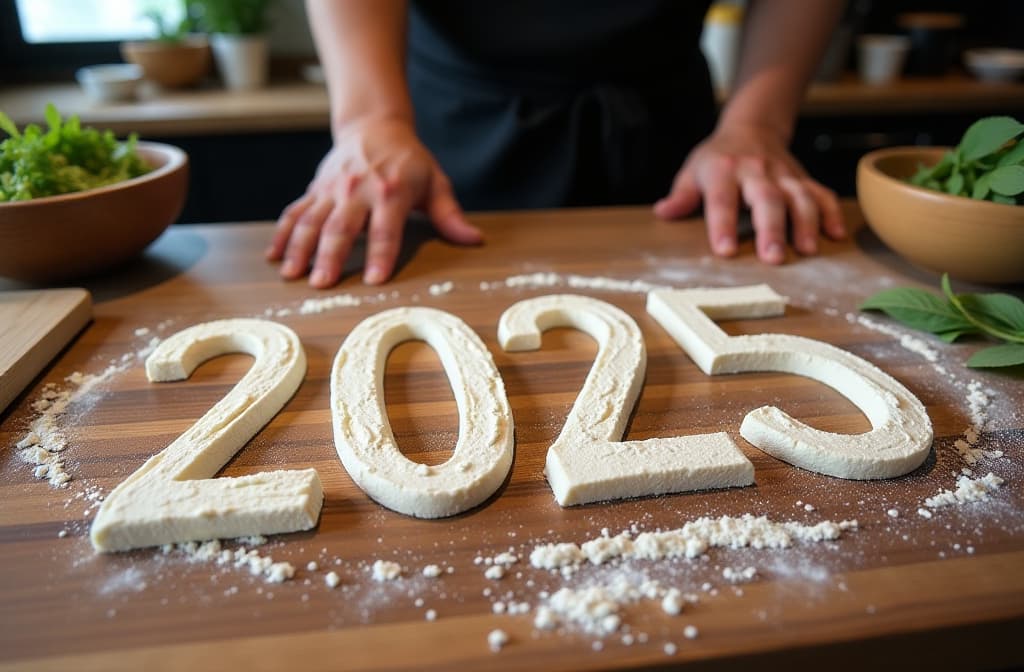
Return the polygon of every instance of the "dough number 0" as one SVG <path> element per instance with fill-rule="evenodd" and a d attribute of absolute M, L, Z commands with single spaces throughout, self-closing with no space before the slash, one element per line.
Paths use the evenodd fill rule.
<path fill-rule="evenodd" d="M 338 455 L 355 482 L 373 499 L 403 514 L 427 518 L 451 516 L 482 503 L 502 485 L 513 460 L 513 420 L 502 379 L 484 343 L 461 319 L 436 309 L 416 307 L 385 310 L 357 324 L 339 349 L 331 373 L 331 412 Z M 111 551 L 190 540 L 303 530 L 315 526 L 324 496 L 315 470 L 269 472 L 235 478 L 211 478 L 286 403 L 304 378 L 306 363 L 301 344 L 292 329 L 264 320 L 234 319 L 196 325 L 165 340 L 147 360 L 147 375 L 154 381 L 186 379 L 201 362 L 227 352 L 247 352 L 257 359 L 240 383 L 192 427 L 113 490 L 99 510 L 91 532 L 95 549 Z M 728 336 L 712 320 L 783 315 L 785 300 L 765 285 L 722 289 L 658 290 L 648 295 L 647 309 L 707 375 L 752 371 L 780 371 L 808 377 L 833 387 L 861 409 L 873 426 L 865 435 L 841 435 L 811 428 L 772 406 L 755 409 L 745 416 L 739 433 L 759 449 L 806 470 L 849 479 L 891 478 L 912 471 L 925 460 L 933 439 L 931 423 L 922 403 L 900 383 L 858 356 L 816 340 L 781 334 Z M 642 388 L 647 355 L 639 327 L 625 312 L 605 302 L 577 295 L 553 295 L 516 302 L 501 317 L 497 336 L 506 351 L 538 350 L 545 329 L 567 326 L 583 330 L 598 342 L 598 354 L 563 428 L 547 453 L 545 475 L 562 506 L 671 492 L 752 484 L 754 467 L 726 432 L 622 442 L 625 425 Z M 451 458 L 437 467 L 411 462 L 397 448 L 384 406 L 383 377 L 388 355 L 399 342 L 423 339 L 437 352 L 451 384 L 460 415 L 458 440 Z"/>

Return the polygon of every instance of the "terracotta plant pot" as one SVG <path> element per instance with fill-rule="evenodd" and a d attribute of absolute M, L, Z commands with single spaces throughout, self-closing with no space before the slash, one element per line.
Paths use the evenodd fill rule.
<path fill-rule="evenodd" d="M 142 69 L 144 78 L 167 88 L 177 88 L 195 85 L 209 72 L 211 61 L 211 52 L 206 36 L 190 36 L 179 42 L 165 42 L 156 40 L 121 43 L 121 54 L 125 61 L 139 65 Z"/>

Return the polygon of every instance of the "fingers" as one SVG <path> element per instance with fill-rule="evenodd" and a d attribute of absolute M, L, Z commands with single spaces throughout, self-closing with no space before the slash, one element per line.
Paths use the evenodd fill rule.
<path fill-rule="evenodd" d="M 654 204 L 654 212 L 656 216 L 665 219 L 673 219 L 683 217 L 695 211 L 701 202 L 701 191 L 695 175 L 695 170 L 685 165 L 675 178 L 669 194 Z"/>
<path fill-rule="evenodd" d="M 429 199 L 426 207 L 427 213 L 438 232 L 446 239 L 456 243 L 468 245 L 479 244 L 484 240 L 481 231 L 467 221 L 462 210 L 453 193 L 450 182 L 446 176 L 438 168 L 433 177 Z"/>
<path fill-rule="evenodd" d="M 783 190 L 767 176 L 763 162 L 759 161 L 744 161 L 738 171 L 741 192 L 745 203 L 750 207 L 752 221 L 755 232 L 757 255 L 763 261 L 770 264 L 782 264 L 785 259 L 786 231 L 786 202 Z"/>
<path fill-rule="evenodd" d="M 720 256 L 733 256 L 737 250 L 737 226 L 739 191 L 737 182 L 734 161 L 723 157 L 710 162 L 705 172 L 697 178 L 704 188 L 704 211 L 708 235 L 713 252 Z"/>
<path fill-rule="evenodd" d="M 808 180 L 785 176 L 779 178 L 777 183 L 784 196 L 790 215 L 792 238 L 794 248 L 802 254 L 809 255 L 816 254 L 818 247 L 818 238 L 821 212 L 814 196 L 807 187 Z"/>
<path fill-rule="evenodd" d="M 366 265 L 363 280 L 368 284 L 379 284 L 384 282 L 392 275 L 400 249 L 406 219 L 411 208 L 409 201 L 398 193 L 390 193 L 381 198 L 374 206 L 371 214 L 368 233 Z"/>
<path fill-rule="evenodd" d="M 814 196 L 820 210 L 822 218 L 822 229 L 832 240 L 841 240 L 845 238 L 847 233 L 845 222 L 839 204 L 838 198 L 834 191 L 813 180 L 806 179 L 806 186 Z"/>
<path fill-rule="evenodd" d="M 328 215 L 334 207 L 333 199 L 321 198 L 310 205 L 298 218 L 290 235 L 284 255 L 284 262 L 281 267 L 280 274 L 286 279 L 295 279 L 304 274 L 307 270 L 314 251 L 317 246 L 319 234 Z"/>
<path fill-rule="evenodd" d="M 358 201 L 349 200 L 346 206 L 335 207 L 328 216 L 320 233 L 313 270 L 310 275 L 309 284 L 316 288 L 325 288 L 333 286 L 340 280 L 344 264 L 350 253 L 356 239 L 364 227 L 368 213 L 367 208 Z"/>
<path fill-rule="evenodd" d="M 287 206 L 279 218 L 270 244 L 265 251 L 265 257 L 271 261 L 276 261 L 282 258 L 298 218 L 305 212 L 314 201 L 314 196 L 307 193 Z"/>

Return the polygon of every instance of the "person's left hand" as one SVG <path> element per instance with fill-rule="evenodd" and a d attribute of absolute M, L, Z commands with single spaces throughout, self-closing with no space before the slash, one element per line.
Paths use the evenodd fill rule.
<path fill-rule="evenodd" d="M 816 254 L 820 232 L 834 239 L 844 238 L 846 231 L 835 193 L 809 177 L 788 150 L 777 132 L 767 127 L 733 125 L 716 131 L 690 153 L 676 177 L 669 194 L 654 205 L 654 213 L 665 220 L 688 216 L 703 202 L 709 240 L 714 254 L 733 257 L 737 250 L 737 223 L 740 199 L 750 208 L 758 257 L 766 263 L 779 264 L 784 263 L 787 234 L 787 213 L 792 225 L 792 245 L 801 254 Z"/>

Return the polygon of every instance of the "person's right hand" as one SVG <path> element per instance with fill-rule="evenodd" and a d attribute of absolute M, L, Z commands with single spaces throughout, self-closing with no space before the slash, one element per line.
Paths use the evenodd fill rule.
<path fill-rule="evenodd" d="M 372 119 L 351 124 L 335 138 L 335 145 L 322 161 L 305 194 L 287 207 L 280 217 L 271 243 L 266 252 L 268 260 L 284 260 L 279 273 L 286 279 L 295 279 L 304 275 L 313 259 L 309 285 L 324 289 L 337 283 L 355 240 L 367 225 L 367 254 L 363 279 L 368 284 L 378 284 L 387 280 L 393 272 L 400 248 L 406 217 L 413 208 L 424 211 L 443 237 L 457 244 L 476 244 L 482 241 L 481 231 L 467 222 L 452 190 L 450 182 L 432 155 L 421 143 L 408 122 L 394 119 Z"/>

